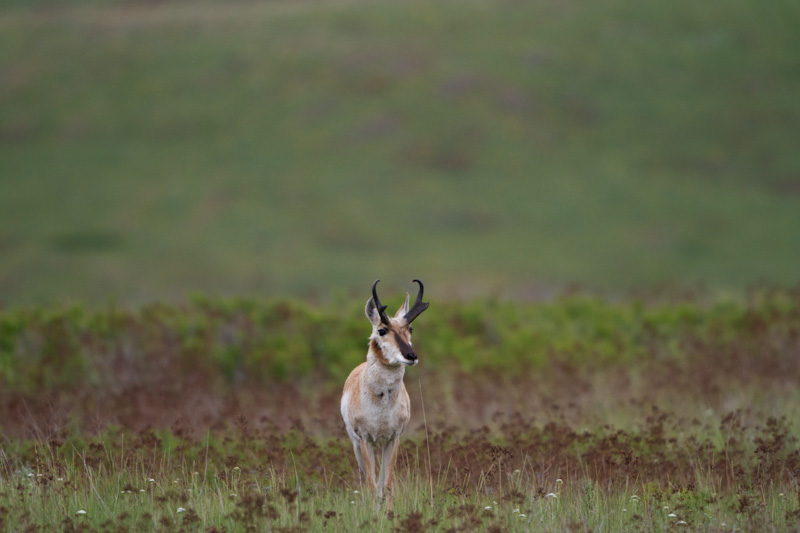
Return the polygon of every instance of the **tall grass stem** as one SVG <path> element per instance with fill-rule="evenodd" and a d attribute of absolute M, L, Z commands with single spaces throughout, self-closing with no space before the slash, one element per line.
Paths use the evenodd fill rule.
<path fill-rule="evenodd" d="M 428 473 L 430 488 L 430 501 L 431 509 L 433 509 L 433 485 L 432 478 L 430 444 L 428 433 L 427 421 L 425 412 L 424 401 L 421 383 L 421 379 L 418 380 L 420 393 L 421 405 L 423 416 L 423 420 L 424 424 L 426 441 L 427 453 Z"/>

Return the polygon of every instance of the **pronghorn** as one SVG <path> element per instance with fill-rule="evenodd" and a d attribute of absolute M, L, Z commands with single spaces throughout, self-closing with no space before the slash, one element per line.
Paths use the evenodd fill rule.
<path fill-rule="evenodd" d="M 385 312 L 386 306 L 381 304 L 376 291 L 377 279 L 372 286 L 372 296 L 366 303 L 365 312 L 373 327 L 366 361 L 355 368 L 345 382 L 341 402 L 341 411 L 347 431 L 352 443 L 360 471 L 366 477 L 367 485 L 377 490 L 378 501 L 382 500 L 385 494 L 389 510 L 392 504 L 393 472 L 400 435 L 406 427 L 410 417 L 410 404 L 409 397 L 403 382 L 405 367 L 417 364 L 418 358 L 411 345 L 411 322 L 429 306 L 422 301 L 424 288 L 422 282 L 415 279 L 420 288 L 413 306 L 409 309 L 409 295 L 394 317 L 389 318 Z M 375 478 L 376 452 L 380 458 L 380 469 L 377 482 Z"/>

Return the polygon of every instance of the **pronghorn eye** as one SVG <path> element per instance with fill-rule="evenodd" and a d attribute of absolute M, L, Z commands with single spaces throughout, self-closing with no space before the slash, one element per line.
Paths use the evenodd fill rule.
<path fill-rule="evenodd" d="M 413 333 L 413 327 L 409 327 L 409 333 Z"/>
<path fill-rule="evenodd" d="M 379 335 L 382 336 L 383 336 L 388 332 L 386 328 L 380 328 L 378 331 Z"/>

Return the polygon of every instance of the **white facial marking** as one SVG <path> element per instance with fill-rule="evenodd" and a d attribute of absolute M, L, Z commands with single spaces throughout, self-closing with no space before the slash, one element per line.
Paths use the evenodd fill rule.
<path fill-rule="evenodd" d="M 398 365 L 413 366 L 418 363 L 418 359 L 410 360 L 404 356 L 400 346 L 407 343 L 408 349 L 413 349 L 413 345 L 410 338 L 410 331 L 408 336 L 396 333 L 398 331 L 403 331 L 407 326 L 404 318 L 395 319 L 390 319 L 391 325 L 387 327 L 381 323 L 374 325 L 371 337 L 377 344 L 381 351 L 384 358 L 389 365 Z M 384 335 L 380 335 L 380 330 L 387 330 Z"/>

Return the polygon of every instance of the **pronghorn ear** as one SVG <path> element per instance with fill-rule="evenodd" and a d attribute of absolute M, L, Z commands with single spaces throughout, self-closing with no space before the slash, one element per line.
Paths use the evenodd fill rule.
<path fill-rule="evenodd" d="M 381 322 L 381 318 L 373 298 L 370 298 L 367 302 L 365 308 L 365 313 L 367 317 L 372 324 L 377 327 Z"/>
<path fill-rule="evenodd" d="M 405 303 L 400 307 L 396 313 L 394 318 L 399 318 L 406 315 L 408 313 L 409 307 L 409 299 L 410 297 L 408 292 L 405 301 Z"/>

